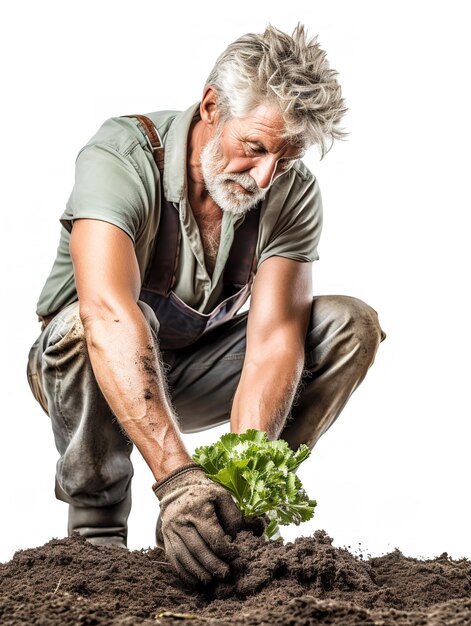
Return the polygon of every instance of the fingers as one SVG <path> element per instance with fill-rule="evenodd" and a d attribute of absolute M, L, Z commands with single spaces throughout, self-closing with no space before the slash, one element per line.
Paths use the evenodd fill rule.
<path fill-rule="evenodd" d="M 247 530 L 253 533 L 255 536 L 260 537 L 263 535 L 267 526 L 267 520 L 263 517 L 259 516 L 252 519 L 245 520 L 244 526 L 244 530 Z"/>
<path fill-rule="evenodd" d="M 164 548 L 164 539 L 162 533 L 162 522 L 160 514 L 159 515 L 157 519 L 156 530 L 156 543 L 157 547 L 162 548 Z"/>
<path fill-rule="evenodd" d="M 168 560 L 171 564 L 180 578 L 190 586 L 194 586 L 199 582 L 209 583 L 209 572 L 203 569 L 196 560 L 192 558 L 190 554 L 181 557 L 185 565 L 180 561 L 179 556 L 185 548 L 182 548 L 181 541 L 178 537 L 171 537 L 167 534 L 165 545 L 165 553 Z"/>
<path fill-rule="evenodd" d="M 206 544 L 211 547 L 211 551 L 220 559 L 227 563 L 234 559 L 238 555 L 238 550 L 230 541 L 227 530 L 222 523 L 218 515 L 218 510 L 226 509 L 217 503 L 217 496 L 213 496 L 200 510 L 201 514 L 193 520 L 194 525 L 197 529 L 200 535 Z M 229 495 L 230 502 L 230 506 L 234 506 L 238 515 L 238 510 Z M 234 529 L 236 524 L 233 519 L 232 528 Z"/>
<path fill-rule="evenodd" d="M 217 495 L 214 502 L 215 509 L 221 525 L 227 534 L 234 538 L 236 534 L 242 530 L 246 530 L 251 532 L 257 536 L 262 536 L 267 525 L 267 521 L 264 517 L 260 516 L 250 519 L 244 518 L 242 513 L 232 498 L 229 493 Z"/>
<path fill-rule="evenodd" d="M 214 508 L 220 524 L 224 531 L 233 538 L 244 526 L 244 519 L 240 510 L 234 502 L 231 495 L 228 492 L 219 494 L 214 499 Z"/>
<path fill-rule="evenodd" d="M 200 468 L 190 467 L 172 476 L 154 487 L 154 491 L 160 502 L 161 525 L 157 526 L 157 543 L 163 538 L 168 558 L 182 579 L 191 584 L 199 581 L 210 582 L 214 576 L 222 578 L 229 572 L 228 563 L 237 556 L 238 550 L 230 541 L 228 535 L 234 537 L 244 524 L 243 516 L 229 493 L 222 487 L 209 480 Z"/>
<path fill-rule="evenodd" d="M 218 558 L 193 525 L 186 525 L 174 529 L 166 534 L 166 553 L 169 560 L 175 568 L 180 576 L 189 584 L 193 584 L 198 581 L 208 583 L 215 577 L 223 578 L 229 573 L 229 567 L 226 562 Z"/>

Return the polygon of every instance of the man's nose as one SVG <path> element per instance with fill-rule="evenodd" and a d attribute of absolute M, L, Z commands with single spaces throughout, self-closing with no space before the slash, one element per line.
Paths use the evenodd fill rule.
<path fill-rule="evenodd" d="M 270 187 L 275 177 L 278 161 L 270 155 L 266 155 L 264 158 L 260 158 L 257 163 L 250 172 L 250 174 L 257 184 L 262 189 L 266 189 Z"/>

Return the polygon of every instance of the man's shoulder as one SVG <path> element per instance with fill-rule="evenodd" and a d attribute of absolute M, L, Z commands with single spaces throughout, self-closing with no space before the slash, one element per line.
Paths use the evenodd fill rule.
<path fill-rule="evenodd" d="M 106 146 L 124 156 L 128 155 L 138 144 L 145 145 L 146 141 L 137 118 L 127 115 L 122 116 L 111 117 L 104 121 L 97 131 L 89 140 L 81 150 L 97 145 Z M 159 111 L 144 114 L 150 118 L 155 125 L 161 137 L 165 137 L 178 111 Z"/>
<path fill-rule="evenodd" d="M 171 126 L 176 117 L 182 112 L 180 111 L 168 110 L 147 113 L 145 113 L 145 116 L 151 119 L 155 126 L 159 135 L 164 141 Z"/>

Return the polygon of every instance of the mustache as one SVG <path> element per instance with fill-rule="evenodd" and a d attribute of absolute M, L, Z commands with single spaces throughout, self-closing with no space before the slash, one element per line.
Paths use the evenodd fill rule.
<path fill-rule="evenodd" d="M 247 191 L 253 193 L 258 193 L 262 191 L 262 190 L 251 176 L 247 174 L 224 174 L 224 181 L 233 181 L 237 183 L 243 187 Z"/>

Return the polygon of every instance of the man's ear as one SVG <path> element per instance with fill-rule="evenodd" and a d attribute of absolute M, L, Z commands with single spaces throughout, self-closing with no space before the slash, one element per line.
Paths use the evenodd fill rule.
<path fill-rule="evenodd" d="M 200 106 L 200 114 L 202 121 L 203 121 L 210 126 L 216 127 L 219 118 L 218 95 L 216 90 L 211 85 L 207 85 L 204 90 L 202 100 Z"/>

